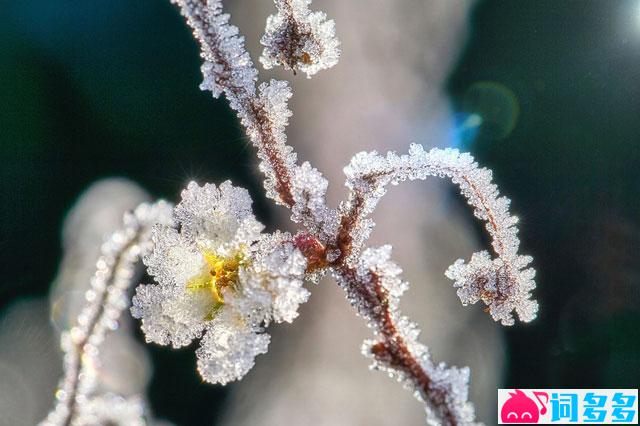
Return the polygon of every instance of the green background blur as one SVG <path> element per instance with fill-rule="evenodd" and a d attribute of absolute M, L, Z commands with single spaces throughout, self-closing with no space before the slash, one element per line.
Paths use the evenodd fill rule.
<path fill-rule="evenodd" d="M 538 272 L 540 317 L 534 324 L 507 330 L 508 348 L 506 387 L 623 388 L 640 384 L 640 10 L 640 1 L 513 1 L 480 1 L 471 14 L 470 35 L 465 51 L 449 80 L 448 89 L 457 117 L 451 145 L 471 150 L 483 164 L 493 169 L 498 184 L 511 198 L 522 221 L 521 232 L 524 251 L 533 255 Z M 259 217 L 268 222 L 269 214 L 252 170 L 252 152 L 224 100 L 215 100 L 197 89 L 200 79 L 198 52 L 178 13 L 165 1 L 93 1 L 31 0 L 0 5 L 0 314 L 15 299 L 46 293 L 61 257 L 60 228 L 66 212 L 86 186 L 102 176 L 128 176 L 158 196 L 175 199 L 187 180 L 220 181 L 228 178 L 250 189 L 256 197 Z M 149 392 L 155 413 L 183 425 L 212 424 L 224 403 L 224 389 L 201 384 L 194 369 L 192 351 L 173 351 L 149 344 L 157 369 Z"/>

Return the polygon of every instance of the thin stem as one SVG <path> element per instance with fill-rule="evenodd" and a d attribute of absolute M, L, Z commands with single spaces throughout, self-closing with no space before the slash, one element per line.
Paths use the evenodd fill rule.
<path fill-rule="evenodd" d="M 100 293 L 96 300 L 89 302 L 91 307 L 98 307 L 95 311 L 91 313 L 86 325 L 83 327 L 86 331 L 78 341 L 72 343 L 73 349 L 65 353 L 72 358 L 66 368 L 63 378 L 63 382 L 69 384 L 65 392 L 67 393 L 66 398 L 68 402 L 68 409 L 65 416 L 61 422 L 66 426 L 70 426 L 74 418 L 76 409 L 78 389 L 80 384 L 80 374 L 82 373 L 85 363 L 83 359 L 85 345 L 100 331 L 99 326 L 104 314 L 110 290 L 113 286 L 116 279 L 117 271 L 126 264 L 130 265 L 131 261 L 126 261 L 126 253 L 139 242 L 140 231 L 138 229 L 131 240 L 116 253 L 113 264 L 108 270 L 108 275 L 105 281 L 104 289 Z M 103 258 L 98 262 L 104 262 Z M 129 283 L 133 283 L 132 279 Z"/>
<path fill-rule="evenodd" d="M 274 173 L 276 182 L 275 185 L 276 190 L 280 196 L 281 201 L 289 208 L 293 206 L 294 200 L 290 184 L 291 180 L 291 175 L 284 158 L 280 155 L 280 151 L 276 148 L 277 142 L 273 125 L 266 112 L 255 99 L 251 99 L 246 106 L 247 111 L 251 112 L 251 120 L 258 124 L 259 134 L 259 139 L 258 148 L 269 163 Z"/>
<path fill-rule="evenodd" d="M 70 426 L 78 421 L 83 422 L 96 413 L 91 413 L 90 400 L 97 400 L 106 395 L 96 393 L 98 378 L 93 370 L 93 363 L 99 362 L 99 349 L 108 333 L 118 328 L 118 320 L 122 312 L 128 305 L 128 291 L 136 279 L 136 268 L 140 259 L 150 250 L 151 227 L 157 223 L 167 223 L 171 221 L 172 206 L 162 200 L 152 204 L 143 203 L 133 211 L 125 214 L 123 220 L 124 226 L 110 235 L 101 248 L 101 255 L 96 264 L 96 270 L 91 280 L 91 287 L 86 294 L 86 302 L 72 327 L 61 334 L 61 346 L 64 353 L 63 375 L 56 393 L 57 404 L 40 426 Z M 144 419 L 138 418 L 127 418 L 134 424 L 138 424 Z"/>
<path fill-rule="evenodd" d="M 281 151 L 275 126 L 256 94 L 254 81 L 249 84 L 235 75 L 238 71 L 230 61 L 229 57 L 247 56 L 243 66 L 247 68 L 246 72 L 258 75 L 242 44 L 242 38 L 235 35 L 224 35 L 238 42 L 238 51 L 230 51 L 220 33 L 221 29 L 211 25 L 223 17 L 220 2 L 212 2 L 210 6 L 207 0 L 174 0 L 179 6 L 201 47 L 203 57 L 221 68 L 213 73 L 215 84 L 225 93 L 233 108 L 238 111 L 247 134 L 253 135 L 252 140 L 259 152 L 259 157 L 268 163 L 274 174 L 274 187 L 284 205 L 290 208 L 295 204 L 290 184 L 292 176 Z M 228 25 L 225 18 L 224 24 L 228 30 L 235 28 Z"/>
<path fill-rule="evenodd" d="M 432 379 L 415 356 L 408 347 L 392 317 L 387 292 L 381 284 L 379 275 L 373 273 L 369 273 L 370 279 L 364 282 L 358 275 L 355 269 L 342 265 L 335 267 L 346 285 L 346 290 L 349 295 L 360 302 L 360 309 L 366 310 L 365 315 L 370 320 L 374 322 L 383 340 L 372 347 L 372 353 L 377 360 L 383 363 L 403 372 L 414 384 L 423 399 L 435 407 L 439 407 L 443 415 L 443 424 L 454 426 L 458 424 L 454 412 L 454 408 L 447 405 L 447 398 L 440 390 L 431 387 Z"/>
<path fill-rule="evenodd" d="M 481 189 L 476 181 L 472 176 L 472 172 L 487 171 L 479 168 L 474 164 L 470 167 L 470 171 L 466 172 L 464 167 L 456 167 L 439 162 L 436 155 L 446 151 L 435 149 L 422 156 L 416 155 L 417 160 L 412 163 L 408 160 L 398 164 L 387 163 L 382 169 L 356 175 L 351 177 L 353 181 L 348 210 L 341 215 L 341 222 L 338 232 L 338 247 L 342 250 L 341 257 L 347 257 L 353 249 L 352 245 L 354 232 L 364 219 L 373 212 L 380 197 L 372 194 L 384 193 L 386 185 L 395 179 L 423 179 L 429 176 L 450 177 L 455 184 L 465 183 L 467 190 L 461 189 L 468 202 L 485 216 L 489 232 L 494 242 L 493 246 L 496 255 L 504 261 L 504 271 L 509 278 L 516 281 L 513 272 L 518 269 L 511 264 L 511 258 L 508 253 L 506 238 L 503 227 L 499 226 L 496 213 L 492 204 L 496 201 L 494 196 L 490 201 L 486 195 L 486 188 Z M 385 161 L 383 157 L 377 157 L 381 161 Z"/>

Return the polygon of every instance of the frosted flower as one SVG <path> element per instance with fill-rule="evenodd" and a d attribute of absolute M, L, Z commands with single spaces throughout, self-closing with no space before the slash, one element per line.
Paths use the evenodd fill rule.
<path fill-rule="evenodd" d="M 188 345 L 195 339 L 202 338 L 197 354 L 199 371 L 205 381 L 224 384 L 243 377 L 253 365 L 255 356 L 266 352 L 269 339 L 263 328 L 271 322 L 291 322 L 297 315 L 298 306 L 308 299 L 309 293 L 302 285 L 306 264 L 304 257 L 293 245 L 291 236 L 282 233 L 262 234 L 263 225 L 257 221 L 251 211 L 251 200 L 247 191 L 233 186 L 227 180 L 218 187 L 209 183 L 201 187 L 192 182 L 182 194 L 182 200 L 174 210 L 174 224 L 156 227 L 153 233 L 154 249 L 144 260 L 150 275 L 154 276 L 158 284 L 139 285 L 133 300 L 132 315 L 142 319 L 142 327 L 146 340 L 177 348 Z"/>
<path fill-rule="evenodd" d="M 281 65 L 296 72 L 300 71 L 307 74 L 308 79 L 320 70 L 330 68 L 337 64 L 340 55 L 339 42 L 335 36 L 335 25 L 333 20 L 326 20 L 326 14 L 320 11 L 311 12 L 308 7 L 312 0 L 274 0 L 279 12 L 268 17 L 265 32 L 260 43 L 265 46 L 260 61 L 266 69 Z"/>

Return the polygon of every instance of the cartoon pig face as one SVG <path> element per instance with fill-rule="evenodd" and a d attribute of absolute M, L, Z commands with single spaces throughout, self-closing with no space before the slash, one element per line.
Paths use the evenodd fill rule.
<path fill-rule="evenodd" d="M 535 402 L 524 394 L 521 390 L 516 390 L 515 393 L 511 392 L 509 393 L 510 397 L 503 405 L 501 411 L 501 421 L 504 423 L 537 423 L 539 418 L 539 413 L 538 408 Z"/>

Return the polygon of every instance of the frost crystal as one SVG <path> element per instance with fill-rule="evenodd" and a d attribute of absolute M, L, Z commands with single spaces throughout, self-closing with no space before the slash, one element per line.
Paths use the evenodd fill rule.
<path fill-rule="evenodd" d="M 300 166 L 295 168 L 295 172 L 292 183 L 292 191 L 294 202 L 291 219 L 296 223 L 302 223 L 307 231 L 320 236 L 321 241 L 332 241 L 335 237 L 339 223 L 338 213 L 333 209 L 327 207 L 325 198 L 328 186 L 328 182 L 317 169 L 313 168 L 307 161 Z"/>
<path fill-rule="evenodd" d="M 277 13 L 267 18 L 266 29 L 260 43 L 265 46 L 260 60 L 266 69 L 281 65 L 296 72 L 300 71 L 307 74 L 308 79 L 320 70 L 330 68 L 337 64 L 340 55 L 339 42 L 335 36 L 335 25 L 333 20 L 326 20 L 326 13 L 318 11 L 312 13 L 308 7 L 312 0 L 275 0 Z"/>
<path fill-rule="evenodd" d="M 454 149 L 433 149 L 427 152 L 419 145 L 410 146 L 409 154 L 400 156 L 392 152 L 383 157 L 374 152 L 357 154 L 346 168 L 347 186 L 351 191 L 350 199 L 340 208 L 344 215 L 356 215 L 358 219 L 352 231 L 353 251 L 357 250 L 370 231 L 372 224 L 364 218 L 372 212 L 380 198 L 386 193 L 386 185 L 408 180 L 423 179 L 429 176 L 450 177 L 460 188 L 460 192 L 474 208 L 474 216 L 486 222 L 486 230 L 492 238 L 492 246 L 497 257 L 493 260 L 487 251 L 474 254 L 470 263 L 466 265 L 462 259 L 457 261 L 446 271 L 446 276 L 452 279 L 463 304 L 474 303 L 482 299 L 493 318 L 505 325 L 514 325 L 512 311 L 516 311 L 521 321 L 528 322 L 535 318 L 538 308 L 537 302 L 530 300 L 531 292 L 535 287 L 534 277 L 535 271 L 527 266 L 532 260 L 531 256 L 518 255 L 519 242 L 516 225 L 519 220 L 509 212 L 510 199 L 499 195 L 496 185 L 492 183 L 492 175 L 490 170 L 478 167 L 472 156 Z"/>
<path fill-rule="evenodd" d="M 198 369 L 204 380 L 222 384 L 242 378 L 253 365 L 255 356 L 266 352 L 269 338 L 262 328 L 272 322 L 291 322 L 297 315 L 298 306 L 308 299 L 309 293 L 302 286 L 306 264 L 305 257 L 291 244 L 292 236 L 283 233 L 261 234 L 263 227 L 251 213 L 251 200 L 247 191 L 233 186 L 227 181 L 218 186 L 207 184 L 201 187 L 192 182 L 182 194 L 182 201 L 174 208 L 174 224 L 155 227 L 153 233 L 154 249 L 144 260 L 150 275 L 154 276 L 158 284 L 139 285 L 133 300 L 132 315 L 142 319 L 142 328 L 147 341 L 180 348 L 202 337 L 197 353 Z"/>
<path fill-rule="evenodd" d="M 487 251 L 473 253 L 470 263 L 465 263 L 461 258 L 448 268 L 445 275 L 454 281 L 454 287 L 458 288 L 457 293 L 464 305 L 473 304 L 481 300 L 488 306 L 488 310 L 495 321 L 501 321 L 503 325 L 514 325 L 512 311 L 516 311 L 521 321 L 528 322 L 535 318 L 538 307 L 537 302 L 530 300 L 530 291 L 535 288 L 534 276 L 536 272 L 531 268 L 525 268 L 532 261 L 532 257 L 517 255 L 513 263 L 507 266 L 501 258 L 492 259 Z M 509 266 L 515 270 L 508 270 Z"/>
<path fill-rule="evenodd" d="M 251 104 L 248 109 L 238 110 L 238 114 L 250 138 L 258 149 L 258 156 L 260 160 L 259 168 L 266 176 L 264 186 L 269 197 L 282 204 L 289 205 L 293 204 L 290 186 L 291 172 L 295 166 L 297 157 L 291 146 L 286 145 L 286 135 L 284 131 L 292 114 L 286 105 L 292 94 L 288 82 L 273 79 L 268 83 L 262 83 L 259 88 L 259 95 Z"/>

